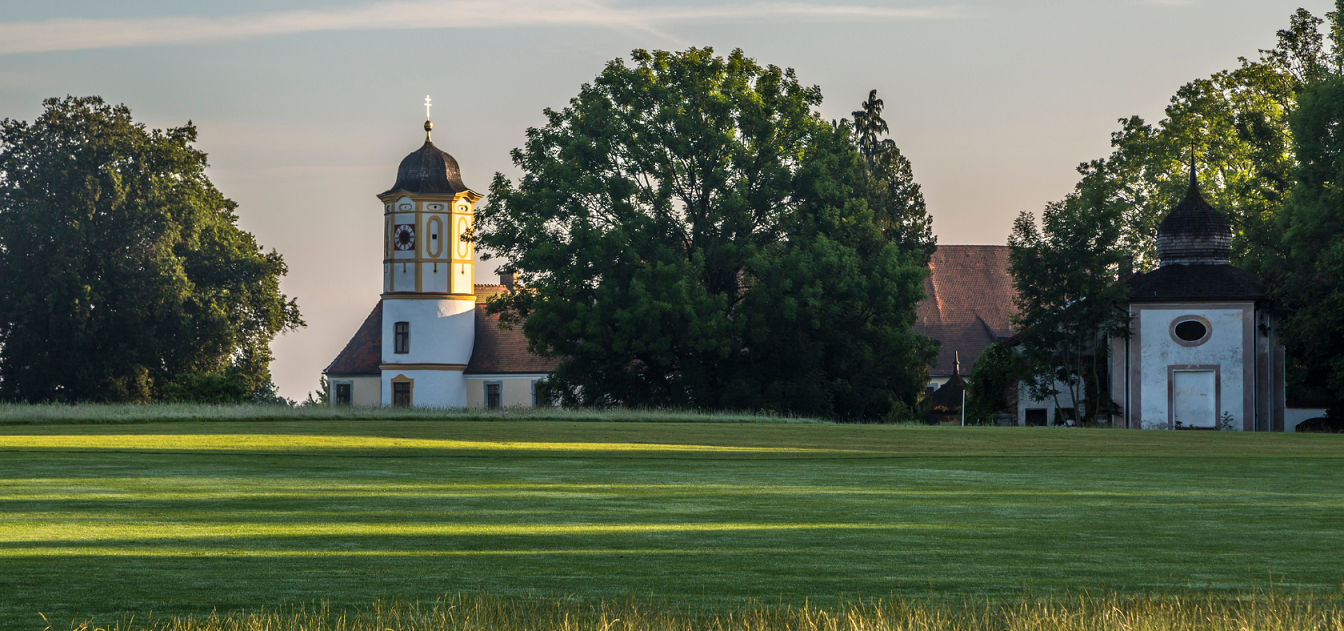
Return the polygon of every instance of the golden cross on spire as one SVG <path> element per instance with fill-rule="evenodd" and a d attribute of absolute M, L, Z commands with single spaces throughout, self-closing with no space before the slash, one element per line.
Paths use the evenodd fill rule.
<path fill-rule="evenodd" d="M 431 100 L 428 94 L 424 104 L 426 108 L 426 117 L 427 119 L 424 125 L 424 128 L 426 132 L 426 142 L 431 142 L 430 132 L 433 126 L 429 119 L 430 117 Z"/>

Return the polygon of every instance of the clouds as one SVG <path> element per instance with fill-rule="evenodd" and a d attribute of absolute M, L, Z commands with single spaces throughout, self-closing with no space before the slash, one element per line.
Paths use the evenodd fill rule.
<path fill-rule="evenodd" d="M 592 26 L 657 32 L 662 25 L 691 22 L 828 21 L 878 21 L 955 18 L 964 15 L 958 8 L 898 8 L 858 5 L 766 2 L 705 6 L 623 8 L 591 0 L 496 2 L 477 0 L 447 0 L 443 1 L 382 2 L 332 10 L 301 10 L 222 17 L 170 17 L 123 19 L 63 19 L 35 22 L 0 22 L 0 54 L 205 43 L 314 32 L 364 30 Z"/>

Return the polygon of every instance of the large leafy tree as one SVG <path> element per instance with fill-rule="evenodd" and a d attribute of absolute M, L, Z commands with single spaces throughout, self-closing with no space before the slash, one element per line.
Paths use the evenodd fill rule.
<path fill-rule="evenodd" d="M 302 326 L 297 304 L 279 291 L 279 280 L 287 271 L 280 254 L 263 252 L 252 236 L 236 227 L 235 206 L 208 181 L 206 155 L 191 146 L 197 135 L 193 125 L 152 131 L 134 122 L 126 106 L 110 106 L 97 97 L 45 100 L 45 112 L 32 123 L 7 119 L 0 123 L 0 398 L 31 401 L 146 401 L 166 397 L 174 382 L 186 376 L 226 375 L 245 392 L 269 384 L 269 343 L 276 333 Z"/>
<path fill-rule="evenodd" d="M 534 352 L 564 358 L 551 379 L 552 390 L 573 403 L 756 408 L 853 418 L 881 418 L 915 402 L 935 345 L 911 330 L 925 272 L 917 253 L 905 252 L 883 234 L 859 190 L 863 159 L 854 148 L 848 127 L 825 123 L 813 110 L 822 98 L 818 88 L 801 86 L 791 70 L 759 65 L 739 51 L 720 58 L 707 48 L 676 53 L 633 51 L 633 66 L 615 59 L 561 111 L 546 110 L 547 125 L 527 131 L 527 143 L 511 155 L 524 174 L 517 185 L 498 174 L 478 221 L 478 242 L 509 260 L 504 269 L 516 272 L 523 290 L 496 298 L 491 307 L 506 323 L 521 324 Z"/>

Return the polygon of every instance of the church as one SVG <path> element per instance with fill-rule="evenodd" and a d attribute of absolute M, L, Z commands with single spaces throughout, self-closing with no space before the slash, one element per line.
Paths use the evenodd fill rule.
<path fill-rule="evenodd" d="M 365 406 L 476 407 L 533 407 L 550 403 L 539 398 L 537 386 L 557 365 L 559 360 L 530 354 L 521 329 L 502 329 L 485 308 L 490 296 L 513 290 L 512 278 L 504 274 L 497 285 L 474 284 L 475 250 L 469 237 L 480 195 L 463 184 L 458 162 L 431 142 L 432 122 L 425 122 L 425 144 L 401 160 L 393 187 L 378 195 L 384 214 L 382 293 L 376 305 L 339 355 L 324 369 L 331 404 Z M 1258 276 L 1229 264 L 1232 233 L 1228 220 L 1205 202 L 1192 173 L 1188 196 L 1164 219 L 1157 236 L 1161 267 L 1129 279 L 1128 303 L 1116 306 L 1131 317 L 1131 336 L 1111 340 L 1109 380 L 1113 404 L 1112 426 L 1137 429 L 1227 429 L 1249 431 L 1284 431 L 1284 350 L 1275 340 L 1275 323 L 1267 310 L 1265 286 Z M 1011 342 L 1014 291 L 1005 246 L 944 245 L 934 252 L 915 324 L 917 330 L 942 343 L 941 357 L 930 370 L 929 394 L 948 384 L 962 384 L 959 366 L 972 366 L 990 344 Z M 1009 393 L 1009 425 L 1048 425 L 1062 417 L 1055 401 L 1032 401 L 1020 387 Z"/>
<path fill-rule="evenodd" d="M 474 245 L 469 239 L 476 203 L 483 197 L 463 184 L 457 160 L 431 143 L 432 122 L 425 122 L 425 143 L 401 161 L 393 187 L 378 195 L 384 214 L 384 254 L 381 298 L 343 350 L 324 371 L 332 404 L 363 406 L 480 407 L 537 406 L 536 384 L 556 366 L 556 360 L 528 354 L 526 341 L 520 329 L 500 329 L 497 316 L 487 315 L 485 302 L 492 295 L 512 289 L 509 277 L 502 278 L 500 286 L 474 284 Z"/>

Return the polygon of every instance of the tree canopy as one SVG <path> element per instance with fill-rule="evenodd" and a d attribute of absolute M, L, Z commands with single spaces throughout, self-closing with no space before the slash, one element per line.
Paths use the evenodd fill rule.
<path fill-rule="evenodd" d="M 149 401 L 196 389 L 201 375 L 227 375 L 236 389 L 247 392 L 269 385 L 270 342 L 277 333 L 303 326 L 297 303 L 280 293 L 279 280 L 288 271 L 279 253 L 263 251 L 252 235 L 237 228 L 236 204 L 223 196 L 206 177 L 207 155 L 192 147 L 197 131 L 192 124 L 165 130 L 146 130 L 124 105 L 110 106 L 98 97 L 46 99 L 44 113 L 31 123 L 7 119 L 0 121 L 0 398 L 27 401 Z"/>
<path fill-rule="evenodd" d="M 821 101 L 820 89 L 801 85 L 792 70 L 760 65 L 739 51 L 720 58 L 709 48 L 680 52 L 634 50 L 631 65 L 615 59 L 562 110 L 546 110 L 547 125 L 528 130 L 526 144 L 511 155 L 524 174 L 517 185 L 498 173 L 478 220 L 478 243 L 508 260 L 502 269 L 516 273 L 522 289 L 490 303 L 504 322 L 522 326 L 533 351 L 562 358 L 549 386 L 565 400 L 578 403 L 768 409 L 849 418 L 883 418 L 915 404 L 937 345 L 912 331 L 915 307 L 923 297 L 923 251 L 906 248 L 884 233 L 864 196 L 865 163 L 848 125 L 828 124 L 813 110 Z"/>
<path fill-rule="evenodd" d="M 1274 274 L 1274 295 L 1285 313 L 1282 322 L 1289 351 L 1304 368 L 1298 376 L 1305 388 L 1326 392 L 1331 418 L 1344 419 L 1344 340 L 1344 74 L 1337 74 L 1314 81 L 1302 94 L 1292 120 L 1294 147 L 1299 164 L 1296 183 L 1279 217 L 1284 233 L 1284 260 Z"/>

